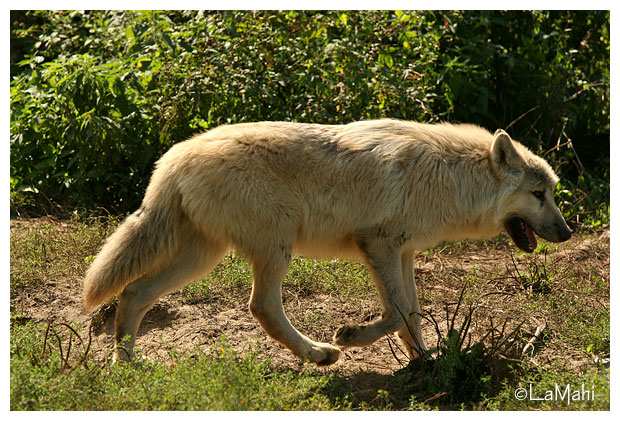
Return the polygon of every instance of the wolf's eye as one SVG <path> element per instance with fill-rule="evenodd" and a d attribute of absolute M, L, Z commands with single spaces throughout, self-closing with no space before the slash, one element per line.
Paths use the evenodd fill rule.
<path fill-rule="evenodd" d="M 539 190 L 535 191 L 532 192 L 532 193 L 538 200 L 543 201 L 544 201 L 545 197 L 544 192 Z"/>

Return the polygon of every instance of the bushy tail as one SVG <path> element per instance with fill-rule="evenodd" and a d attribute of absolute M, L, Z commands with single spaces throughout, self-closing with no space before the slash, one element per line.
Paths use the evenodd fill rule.
<path fill-rule="evenodd" d="M 155 269 L 171 259 L 177 249 L 178 240 L 177 236 L 180 223 L 180 213 L 179 204 L 176 198 L 167 197 L 163 200 L 145 202 L 141 208 L 129 216 L 106 241 L 103 247 L 88 270 L 84 280 L 83 298 L 85 310 L 89 310 L 111 298 L 123 290 L 125 286 L 138 278 L 146 272 Z"/>

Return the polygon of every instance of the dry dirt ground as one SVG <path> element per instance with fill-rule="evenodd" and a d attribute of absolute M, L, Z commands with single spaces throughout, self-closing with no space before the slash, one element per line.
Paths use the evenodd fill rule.
<path fill-rule="evenodd" d="M 492 241 L 483 243 L 448 245 L 431 253 L 419 253 L 414 264 L 423 312 L 433 313 L 443 328 L 445 319 L 445 305 L 457 301 L 464 279 L 477 280 L 469 294 L 475 296 L 478 307 L 472 332 L 483 331 L 491 318 L 498 320 L 508 319 L 525 322 L 523 331 L 533 333 L 537 326 L 554 321 L 541 320 L 542 315 L 523 307 L 528 288 L 515 274 L 517 270 L 528 272 L 524 262 L 528 257 L 516 254 L 514 246 L 507 241 Z M 190 303 L 182 293 L 175 293 L 163 298 L 146 315 L 140 327 L 137 345 L 146 357 L 166 357 L 171 346 L 181 351 L 199 348 L 208 349 L 218 337 L 225 335 L 230 345 L 241 353 L 251 348 L 260 350 L 262 356 L 271 358 L 273 367 L 299 369 L 306 366 L 283 347 L 268 337 L 249 313 L 247 306 L 251 288 L 244 287 L 223 299 L 214 298 Z M 286 285 L 283 292 L 286 311 L 293 324 L 304 333 L 316 340 L 329 341 L 337 328 L 346 323 L 367 321 L 379 315 L 381 310 L 375 295 L 365 299 L 334 294 L 304 294 Z M 81 278 L 75 276 L 48 281 L 43 288 L 27 289 L 12 298 L 11 303 L 16 312 L 33 321 L 46 322 L 53 319 L 57 322 L 79 323 L 86 338 L 93 315 L 81 311 Z M 366 376 L 391 374 L 408 363 L 406 359 L 386 337 L 371 346 L 344 350 L 342 357 L 332 366 L 321 370 L 339 370 L 344 376 L 364 372 Z M 599 276 L 609 285 L 609 230 L 602 233 L 575 235 L 569 242 L 559 245 L 551 254 L 557 267 L 580 267 L 585 261 L 597 263 L 583 270 Z M 113 304 L 99 311 L 93 323 L 92 352 L 102 359 L 109 358 L 112 352 L 114 308 Z M 11 220 L 12 237 L 30 231 L 40 220 Z M 423 325 L 425 341 L 429 346 L 434 345 L 437 338 L 434 325 L 426 321 Z M 580 294 L 562 283 L 561 269 L 548 287 L 566 289 L 566 294 Z M 540 358 L 558 353 L 551 345 L 543 350 Z M 599 298 L 609 307 L 609 296 Z M 571 356 L 577 365 L 581 357 Z M 541 265 L 546 257 L 540 256 Z"/>

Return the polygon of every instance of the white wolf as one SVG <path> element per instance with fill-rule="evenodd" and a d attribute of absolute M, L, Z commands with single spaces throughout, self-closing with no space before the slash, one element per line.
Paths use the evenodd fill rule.
<path fill-rule="evenodd" d="M 412 359 L 425 349 L 420 328 L 420 312 L 413 271 L 413 253 L 447 239 L 492 237 L 505 228 L 518 247 L 530 253 L 537 246 L 534 233 L 552 242 L 562 242 L 572 235 L 552 197 L 558 179 L 548 164 L 499 129 L 494 135 L 474 125 L 427 124 L 380 119 L 339 126 L 270 122 L 222 126 L 174 146 L 158 161 L 140 208 L 126 219 L 108 239 L 87 273 L 84 282 L 84 307 L 90 309 L 121 292 L 115 322 L 116 358 L 131 359 L 138 327 L 146 311 L 162 296 L 206 275 L 233 246 L 251 262 L 254 279 L 249 309 L 266 332 L 301 358 L 323 366 L 336 362 L 341 350 L 335 345 L 313 341 L 296 330 L 284 314 L 281 299 L 281 284 L 289 265 L 292 253 L 322 257 L 339 256 L 363 260 L 372 272 L 384 312 L 380 318 L 367 324 L 341 327 L 334 335 L 334 344 L 345 347 L 369 345 L 387 333 L 396 332 Z"/>

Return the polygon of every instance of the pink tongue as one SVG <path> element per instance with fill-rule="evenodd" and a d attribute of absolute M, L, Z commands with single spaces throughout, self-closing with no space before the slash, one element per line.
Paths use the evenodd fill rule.
<path fill-rule="evenodd" d="M 521 224 L 528 238 L 530 249 L 535 250 L 537 246 L 537 241 L 535 236 L 531 229 L 526 223 L 522 222 L 521 223 Z"/>

